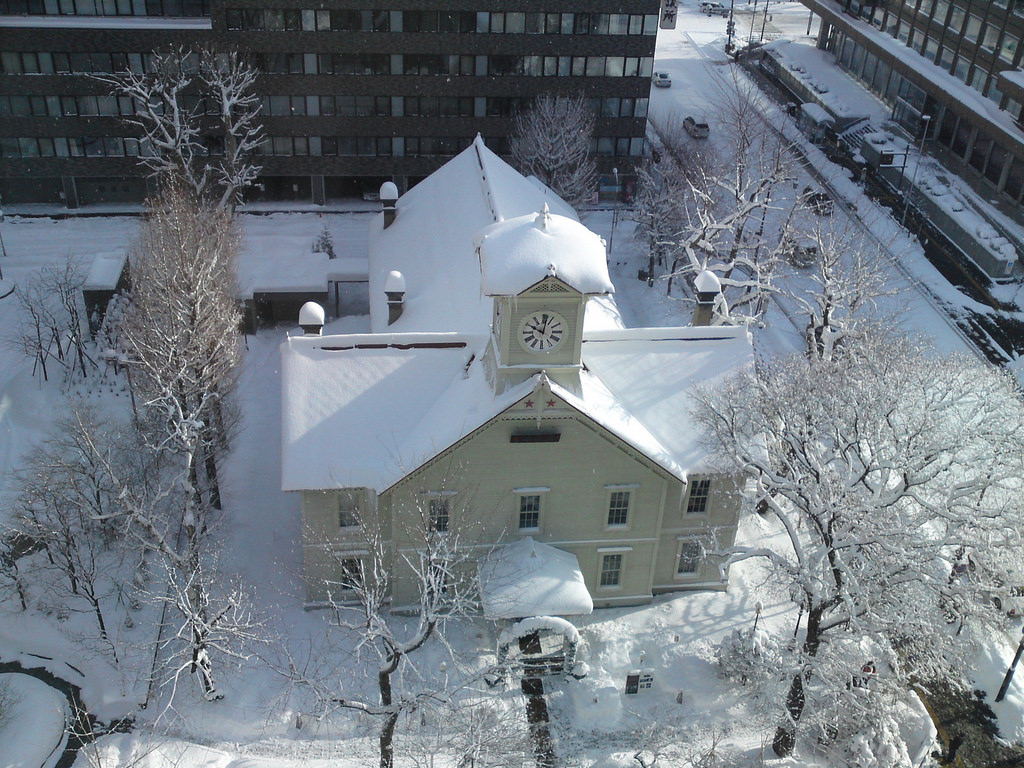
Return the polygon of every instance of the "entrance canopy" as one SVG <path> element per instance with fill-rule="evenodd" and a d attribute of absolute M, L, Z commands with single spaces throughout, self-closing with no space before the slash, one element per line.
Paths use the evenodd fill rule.
<path fill-rule="evenodd" d="M 591 614 L 594 604 L 585 584 L 576 556 L 570 553 L 527 537 L 497 549 L 479 562 L 478 568 L 482 603 L 485 617 L 491 619 L 509 619 L 539 616 L 565 616 Z"/>

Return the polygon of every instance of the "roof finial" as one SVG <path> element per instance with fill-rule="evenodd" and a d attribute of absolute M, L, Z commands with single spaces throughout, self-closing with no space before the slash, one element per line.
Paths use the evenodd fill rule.
<path fill-rule="evenodd" d="M 550 263 L 547 267 L 547 275 L 553 277 L 557 275 L 557 267 L 554 263 Z"/>
<path fill-rule="evenodd" d="M 542 231 L 547 231 L 551 221 L 551 217 L 548 204 L 545 202 L 542 210 L 535 219 L 535 222 Z"/>

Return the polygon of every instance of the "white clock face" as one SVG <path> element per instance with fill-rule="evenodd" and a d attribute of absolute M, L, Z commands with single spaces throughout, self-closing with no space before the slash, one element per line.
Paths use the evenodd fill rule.
<path fill-rule="evenodd" d="M 524 318 L 519 327 L 519 342 L 526 351 L 533 352 L 547 352 L 555 349 L 562 343 L 565 337 L 566 325 L 564 318 L 558 314 L 547 310 L 542 310 L 531 313 Z"/>

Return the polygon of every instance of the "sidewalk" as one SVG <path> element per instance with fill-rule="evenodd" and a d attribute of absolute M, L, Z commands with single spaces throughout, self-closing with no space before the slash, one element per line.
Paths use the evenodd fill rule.
<path fill-rule="evenodd" d="M 5 205 L 2 212 L 7 216 L 60 218 L 80 217 L 123 216 L 141 216 L 145 209 L 143 203 L 105 203 L 93 205 L 84 205 L 74 209 L 69 209 L 60 204 L 25 204 Z M 237 207 L 236 211 L 241 214 L 260 215 L 268 215 L 276 213 L 368 213 L 380 211 L 380 202 L 368 201 L 355 197 L 328 201 L 325 205 L 317 205 L 309 201 L 264 201 L 249 203 Z"/>

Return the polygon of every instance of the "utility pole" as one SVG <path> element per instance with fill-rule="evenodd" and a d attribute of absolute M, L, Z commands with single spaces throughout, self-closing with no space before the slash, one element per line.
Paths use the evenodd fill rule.
<path fill-rule="evenodd" d="M 1014 674 L 1016 666 L 1024 650 L 1024 627 L 1022 627 L 1022 635 L 1017 647 L 1015 655 L 1004 677 L 1003 681 L 995 699 L 996 702 L 1001 702 L 1005 696 Z"/>
<path fill-rule="evenodd" d="M 917 162 L 915 166 L 911 182 L 910 187 L 907 191 L 907 196 L 904 204 L 903 213 L 901 217 L 900 225 L 904 227 L 910 203 L 910 200 L 916 190 L 916 177 L 923 158 L 923 147 L 928 135 L 931 117 L 930 115 L 922 115 L 921 119 L 923 123 L 923 127 Z"/>

